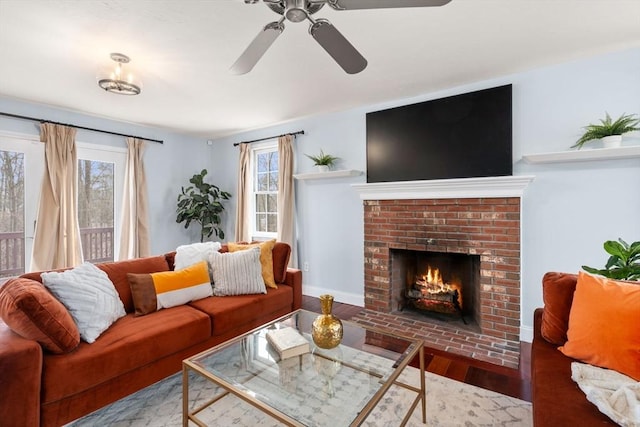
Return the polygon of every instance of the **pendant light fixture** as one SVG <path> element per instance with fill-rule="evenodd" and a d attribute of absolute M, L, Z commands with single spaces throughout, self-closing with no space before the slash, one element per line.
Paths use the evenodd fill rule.
<path fill-rule="evenodd" d="M 137 95 L 141 93 L 141 85 L 140 81 L 134 78 L 133 74 L 125 72 L 124 65 L 130 62 L 130 58 L 124 54 L 118 53 L 111 53 L 110 57 L 116 64 L 115 68 L 108 71 L 98 77 L 98 85 L 103 89 L 108 92 L 124 95 Z"/>

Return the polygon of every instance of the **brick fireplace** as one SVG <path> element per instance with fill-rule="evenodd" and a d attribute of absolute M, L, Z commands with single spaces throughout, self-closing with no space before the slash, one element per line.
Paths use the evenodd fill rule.
<path fill-rule="evenodd" d="M 359 321 L 416 336 L 423 336 L 427 345 L 503 365 L 515 367 L 518 363 L 520 334 L 521 202 L 523 190 L 533 177 L 502 177 L 396 183 L 360 184 L 354 185 L 363 199 L 364 223 L 364 296 L 365 309 Z M 410 251 L 417 253 L 467 255 L 479 260 L 477 278 L 473 292 L 474 307 L 472 315 L 475 327 L 470 329 L 456 323 L 433 322 L 426 316 L 416 318 L 401 310 L 401 286 L 393 275 L 398 255 Z"/>

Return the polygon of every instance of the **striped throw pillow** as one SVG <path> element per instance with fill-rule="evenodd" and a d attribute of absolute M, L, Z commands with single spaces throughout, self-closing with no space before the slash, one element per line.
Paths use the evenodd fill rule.
<path fill-rule="evenodd" d="M 209 277 L 207 261 L 201 261 L 197 263 L 178 271 L 170 271 L 147 274 L 127 274 L 132 293 L 136 316 L 144 315 L 161 309 L 185 304 L 192 301 L 212 296 L 212 289 Z"/>
<path fill-rule="evenodd" d="M 224 253 L 214 252 L 210 254 L 210 261 L 214 283 L 213 293 L 217 296 L 221 296 L 266 293 L 266 287 L 262 275 L 262 269 L 260 261 L 260 256 L 261 252 L 259 247 L 255 247 L 244 251 Z"/>

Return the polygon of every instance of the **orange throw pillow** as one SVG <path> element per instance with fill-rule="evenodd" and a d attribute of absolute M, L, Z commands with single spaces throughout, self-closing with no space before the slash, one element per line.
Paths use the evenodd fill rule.
<path fill-rule="evenodd" d="M 560 349 L 563 354 L 590 364 L 618 371 L 640 382 L 640 285 L 611 280 L 581 272 L 579 274 L 569 319 L 568 340 Z"/>
<path fill-rule="evenodd" d="M 29 279 L 19 277 L 10 280 L 0 288 L 0 318 L 15 332 L 25 338 L 39 342 L 43 347 L 52 353 L 57 354 L 69 353 L 80 344 L 80 334 L 78 328 L 66 307 L 51 294 L 43 284 Z"/>
<path fill-rule="evenodd" d="M 547 272 L 543 278 L 543 293 L 544 309 L 542 317 L 541 330 L 542 336 L 549 342 L 556 345 L 563 345 L 567 340 L 567 332 L 569 324 L 569 318 L 578 275 L 554 272 Z"/>
<path fill-rule="evenodd" d="M 260 260 L 262 271 L 262 276 L 266 286 L 271 288 L 278 289 L 274 279 L 273 262 L 273 256 L 272 252 L 276 242 L 276 238 L 271 240 L 259 243 L 246 244 L 238 243 L 226 243 L 230 252 L 235 252 L 249 249 L 255 247 L 259 247 L 261 251 Z"/>

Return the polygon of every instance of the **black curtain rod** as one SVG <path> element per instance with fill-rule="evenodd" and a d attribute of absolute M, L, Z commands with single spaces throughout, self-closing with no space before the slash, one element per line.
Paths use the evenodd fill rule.
<path fill-rule="evenodd" d="M 241 144 L 246 144 L 277 138 L 287 135 L 291 135 L 293 136 L 306 133 L 303 131 L 305 130 L 299 130 L 301 131 L 292 132 L 274 136 L 257 139 L 248 141 L 237 142 L 232 145 L 237 146 Z"/>
<path fill-rule="evenodd" d="M 163 144 L 163 140 L 159 140 L 136 136 L 98 129 L 79 126 L 71 124 L 63 123 L 47 120 L 25 116 L 12 114 L 8 113 L 0 112 L 0 115 L 9 117 L 14 118 L 32 121 L 36 121 L 42 123 L 48 123 L 65 126 L 72 127 L 78 129 L 108 134 L 119 136 L 136 138 L 151 142 Z"/>

